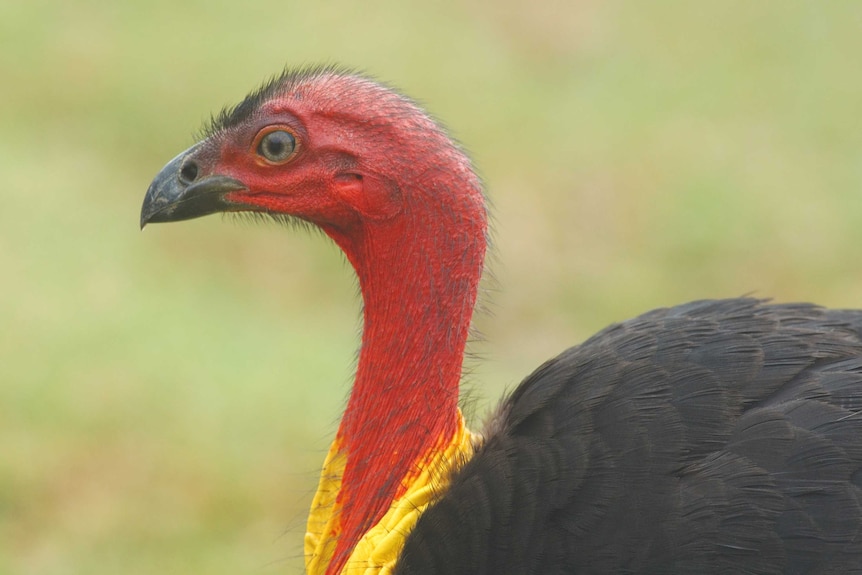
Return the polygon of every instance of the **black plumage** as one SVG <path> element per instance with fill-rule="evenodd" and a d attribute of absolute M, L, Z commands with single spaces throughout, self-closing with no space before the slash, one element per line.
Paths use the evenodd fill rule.
<path fill-rule="evenodd" d="M 811 305 L 771 305 L 750 298 L 699 302 L 652 312 L 606 329 L 541 366 L 504 401 L 480 451 L 454 476 L 449 490 L 423 515 L 407 540 L 396 570 L 400 574 L 723 574 L 862 574 L 862 312 L 827 310 Z"/>

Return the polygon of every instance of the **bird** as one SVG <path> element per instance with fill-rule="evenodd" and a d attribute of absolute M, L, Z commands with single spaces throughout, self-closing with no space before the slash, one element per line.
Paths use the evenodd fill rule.
<path fill-rule="evenodd" d="M 612 325 L 542 364 L 499 403 L 479 432 L 469 430 L 458 405 L 464 358 L 490 235 L 485 190 L 465 151 L 413 99 L 364 73 L 331 65 L 287 69 L 212 118 L 198 142 L 166 164 L 147 188 L 139 224 L 179 221 L 215 213 L 241 212 L 318 227 L 339 246 L 357 275 L 362 301 L 362 331 L 355 376 L 339 427 L 323 464 L 304 539 L 305 570 L 311 575 L 364 574 L 481 574 L 820 575 L 862 573 L 862 312 L 744 297 L 696 301 L 652 311 Z"/>

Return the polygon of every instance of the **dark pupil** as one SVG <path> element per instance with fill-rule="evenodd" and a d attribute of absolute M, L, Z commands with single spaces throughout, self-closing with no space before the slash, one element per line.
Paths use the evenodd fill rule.
<path fill-rule="evenodd" d="M 271 161 L 281 161 L 287 158 L 293 152 L 295 145 L 295 139 L 291 133 L 284 131 L 277 131 L 269 134 L 264 137 L 259 147 L 259 152 L 267 159 Z"/>

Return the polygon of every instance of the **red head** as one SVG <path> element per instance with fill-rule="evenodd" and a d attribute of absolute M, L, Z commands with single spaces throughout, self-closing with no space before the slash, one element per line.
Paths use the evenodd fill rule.
<path fill-rule="evenodd" d="M 458 420 L 457 401 L 462 359 L 485 253 L 487 222 L 481 186 L 466 156 L 414 102 L 366 78 L 331 67 L 285 73 L 215 119 L 204 140 L 172 160 L 159 174 L 147 192 L 140 224 L 180 220 L 221 211 L 250 211 L 301 218 L 322 228 L 344 251 L 359 275 L 364 303 L 364 328 L 355 384 L 338 435 L 347 459 L 339 501 L 342 506 L 340 538 L 330 572 L 336 572 L 360 535 L 382 515 L 417 462 L 454 433 Z"/>
<path fill-rule="evenodd" d="M 141 223 L 182 220 L 218 211 L 251 211 L 294 216 L 318 225 L 337 241 L 356 265 L 352 257 L 370 228 L 384 227 L 398 221 L 456 211 L 463 226 L 469 222 L 482 237 L 485 232 L 485 214 L 481 187 L 465 155 L 427 114 L 409 99 L 369 79 L 332 67 L 287 72 L 253 93 L 235 108 L 223 111 L 206 131 L 206 138 L 170 162 L 151 186 L 142 213 Z M 214 183 L 210 192 L 198 189 Z"/>

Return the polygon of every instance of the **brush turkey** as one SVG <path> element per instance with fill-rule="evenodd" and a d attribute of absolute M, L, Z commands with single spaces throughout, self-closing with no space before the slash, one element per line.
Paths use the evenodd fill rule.
<path fill-rule="evenodd" d="M 141 224 L 183 220 L 217 212 L 247 211 L 306 221 L 322 229 L 344 252 L 357 273 L 363 301 L 363 331 L 354 385 L 311 506 L 305 543 L 308 574 L 692 574 L 862 574 L 862 312 L 824 309 L 810 304 L 775 305 L 754 299 L 699 301 L 652 312 L 612 326 L 541 365 L 501 405 L 480 434 L 467 430 L 457 404 L 462 361 L 486 250 L 487 215 L 482 186 L 465 154 L 415 102 L 372 79 L 333 66 L 285 72 L 215 118 L 202 140 L 169 162 L 151 184 L 142 207 Z"/>

